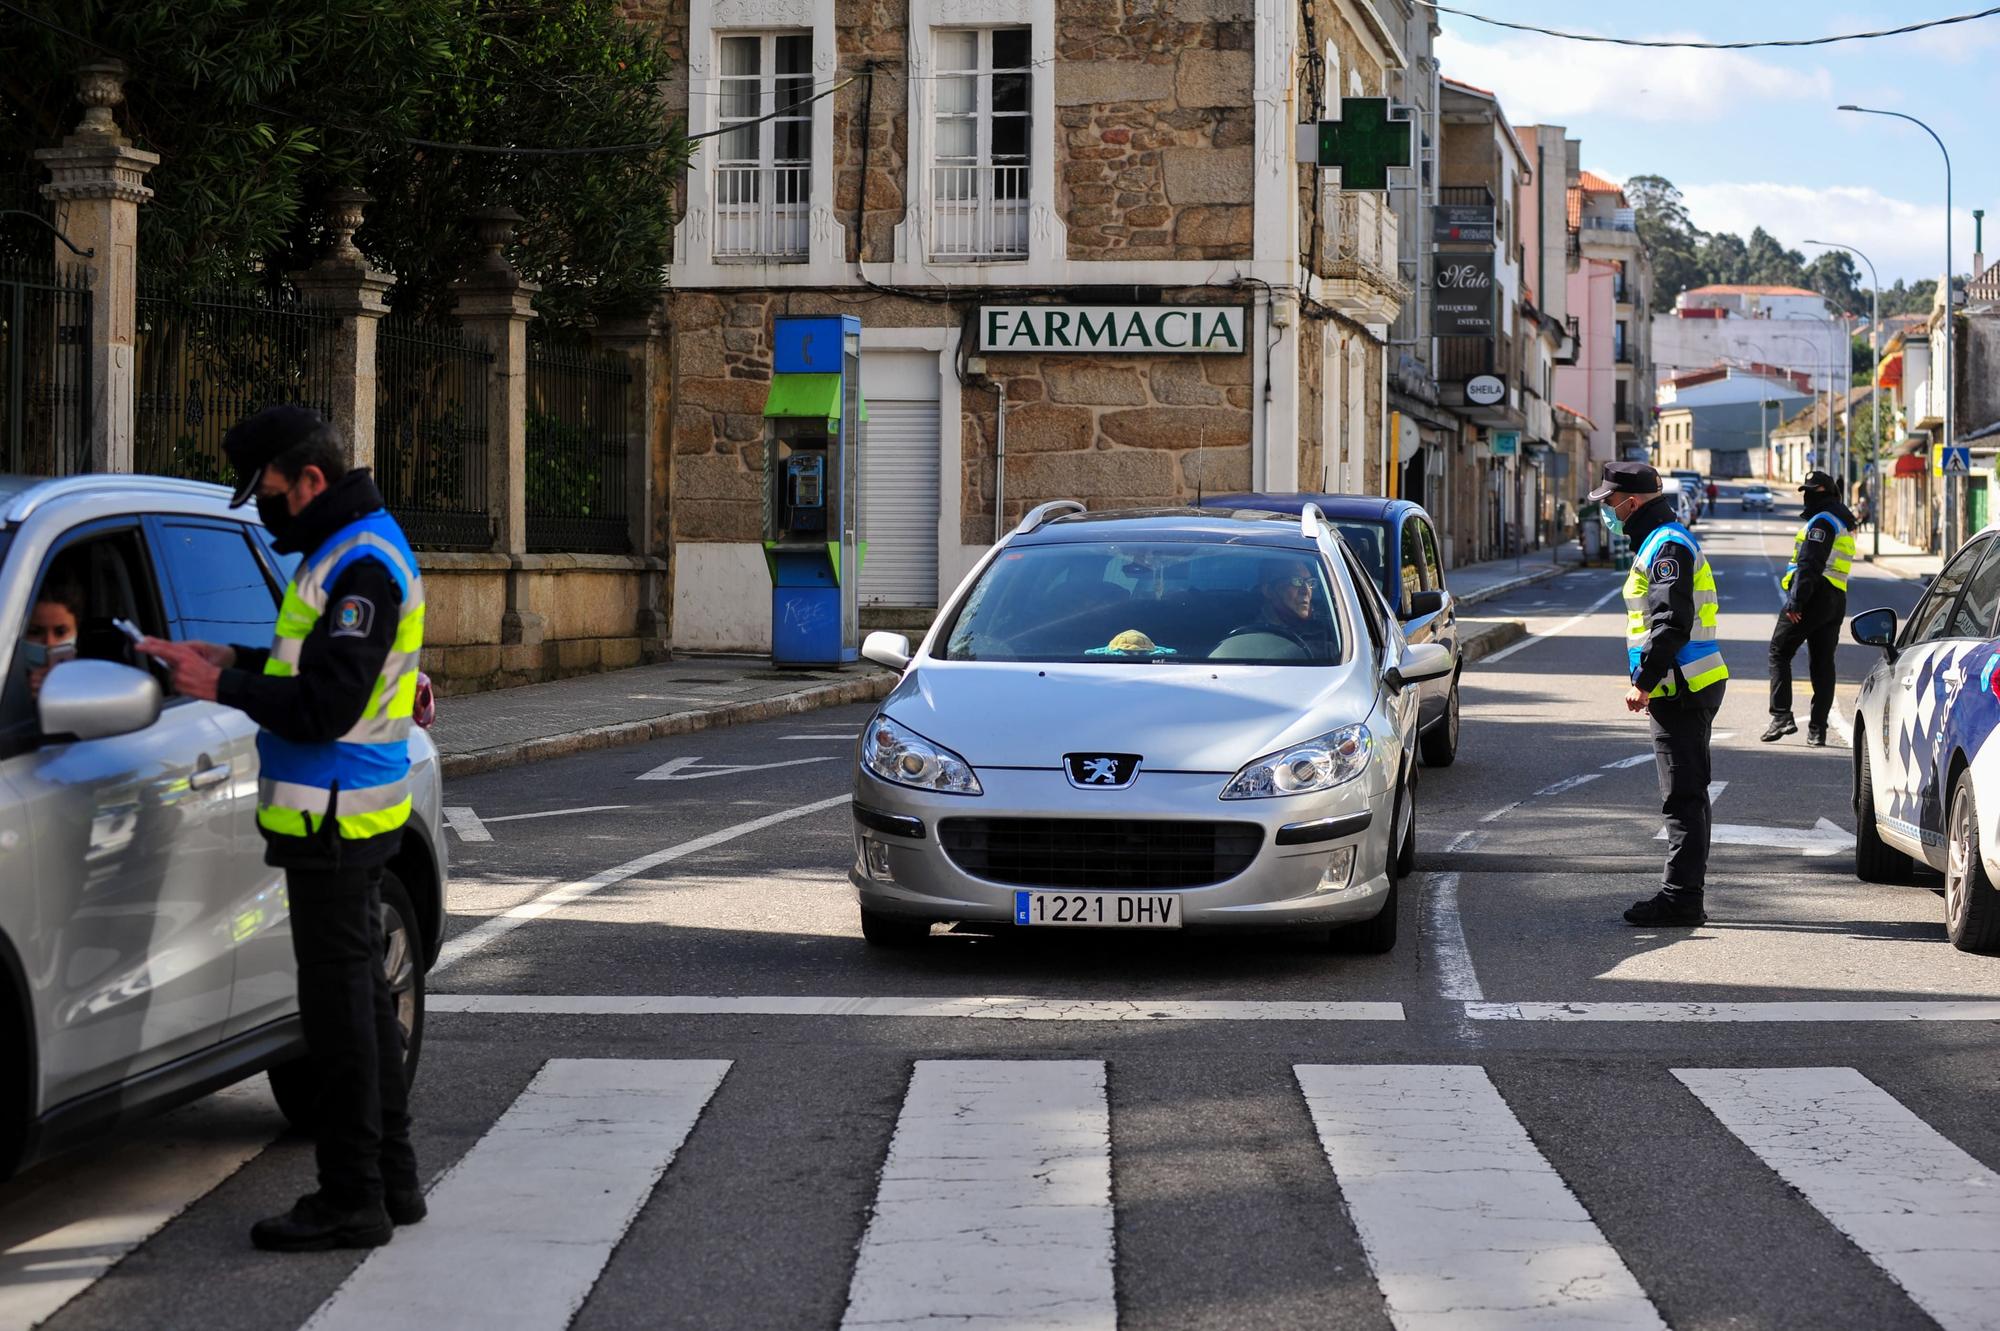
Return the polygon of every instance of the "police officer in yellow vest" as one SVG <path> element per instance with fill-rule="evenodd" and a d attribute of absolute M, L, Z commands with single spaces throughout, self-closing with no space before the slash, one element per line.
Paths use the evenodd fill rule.
<path fill-rule="evenodd" d="M 1728 672 L 1717 643 L 1717 598 L 1713 574 L 1693 534 L 1679 523 L 1654 468 L 1638 461 L 1606 463 L 1602 482 L 1588 497 L 1607 506 L 1635 549 L 1624 591 L 1627 614 L 1628 710 L 1649 715 L 1669 849 L 1660 893 L 1625 910 L 1623 919 L 1636 926 L 1695 926 L 1707 920 L 1703 907 L 1712 818 L 1708 793 L 1712 725 L 1723 700 Z"/>
<path fill-rule="evenodd" d="M 141 648 L 170 662 L 177 692 L 239 708 L 259 724 L 259 819 L 270 863 L 286 871 L 301 1026 L 323 1089 L 317 1157 L 319 1187 L 284 1214 L 258 1222 L 251 1235 L 259 1248 L 286 1251 L 378 1246 L 426 1213 L 410 1139 L 403 1038 L 384 975 L 378 908 L 381 869 L 397 847 L 410 812 L 408 745 L 423 627 L 423 590 L 413 553 L 365 469 L 348 469 L 340 434 L 315 411 L 291 406 L 262 410 L 229 430 L 223 445 L 240 481 L 232 505 L 254 502 L 279 551 L 303 556 L 283 597 L 270 647 L 147 640 Z"/>
<path fill-rule="evenodd" d="M 1794 555 L 1781 582 L 1786 596 L 1769 644 L 1770 723 L 1761 740 L 1770 743 L 1798 730 L 1792 714 L 1792 662 L 1801 644 L 1807 646 L 1812 699 L 1807 735 L 1807 745 L 1825 746 L 1836 685 L 1835 654 L 1846 609 L 1848 582 L 1856 552 L 1856 517 L 1841 501 L 1835 479 L 1823 471 L 1813 471 L 1801 486 L 1805 519 L 1795 538 Z"/>

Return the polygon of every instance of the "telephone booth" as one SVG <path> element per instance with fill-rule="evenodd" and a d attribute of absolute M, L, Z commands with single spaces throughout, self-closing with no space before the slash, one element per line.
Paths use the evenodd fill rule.
<path fill-rule="evenodd" d="M 853 316 L 785 317 L 775 320 L 773 378 L 765 409 L 766 424 L 764 549 L 772 581 L 772 637 L 774 665 L 796 667 L 834 665 L 859 659 L 858 575 L 865 550 L 861 513 L 862 424 L 867 418 L 860 385 L 860 320 Z"/>

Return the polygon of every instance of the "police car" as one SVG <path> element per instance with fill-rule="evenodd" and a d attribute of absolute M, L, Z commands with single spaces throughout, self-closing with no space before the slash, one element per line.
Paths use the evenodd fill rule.
<path fill-rule="evenodd" d="M 1964 951 L 2000 952 L 2000 761 L 2000 627 L 2000 533 L 1987 531 L 1965 545 L 1932 583 L 1900 631 L 1893 610 L 1876 608 L 1854 617 L 1850 629 L 1856 642 L 1883 648 L 1884 654 L 1862 685 L 1854 726 L 1854 806 L 1857 822 L 1856 874 L 1867 882 L 1903 882 L 1918 862 L 1945 874 L 1945 925 L 1952 944 Z"/>

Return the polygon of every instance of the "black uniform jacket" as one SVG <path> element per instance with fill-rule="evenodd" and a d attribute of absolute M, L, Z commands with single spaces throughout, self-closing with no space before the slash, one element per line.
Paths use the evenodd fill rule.
<path fill-rule="evenodd" d="M 1695 571 L 1685 546 L 1676 541 L 1663 541 L 1646 571 L 1649 582 L 1644 609 L 1646 629 L 1639 662 L 1631 677 L 1633 683 L 1648 693 L 1674 673 L 1677 653 L 1688 644 L 1697 622 L 1694 588 Z M 1677 519 L 1671 502 L 1663 496 L 1647 502 L 1624 525 L 1635 554 L 1653 532 Z"/>
<path fill-rule="evenodd" d="M 291 676 L 263 675 L 269 647 L 236 645 L 237 665 L 221 673 L 217 701 L 243 711 L 263 729 L 285 740 L 304 744 L 331 743 L 359 721 L 396 636 L 402 592 L 390 569 L 376 557 L 354 560 L 327 590 L 326 609 L 303 642 L 298 672 Z M 355 519 L 384 506 L 367 469 L 355 469 L 344 476 L 303 510 L 275 543 L 280 552 L 300 552 L 308 561 L 326 539 Z M 266 833 L 267 861 L 275 865 L 366 867 L 386 862 L 401 841 L 401 832 L 342 843 L 329 820 L 320 837 L 300 838 Z M 351 600 L 357 604 L 344 629 L 339 609 Z"/>

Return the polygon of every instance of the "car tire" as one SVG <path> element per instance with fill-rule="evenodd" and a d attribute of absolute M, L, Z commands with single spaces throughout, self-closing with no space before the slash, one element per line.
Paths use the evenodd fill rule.
<path fill-rule="evenodd" d="M 1455 761 L 1459 740 L 1460 716 L 1460 675 L 1455 672 L 1450 687 L 1444 716 L 1420 737 L 1420 755 L 1425 766 L 1437 768 L 1448 767 Z"/>
<path fill-rule="evenodd" d="M 2000 895 L 1984 867 L 1979 838 L 1978 821 L 1972 776 L 1969 769 L 1961 772 L 1953 788 L 1947 823 L 1945 894 L 1947 935 L 1956 950 L 1988 954 L 2000 949 Z"/>
<path fill-rule="evenodd" d="M 1393 950 L 1397 941 L 1400 889 L 1396 876 L 1392 875 L 1390 890 L 1384 897 L 1380 911 L 1370 919 L 1334 928 L 1331 932 L 1330 942 L 1335 950 L 1346 953 L 1374 955 L 1385 954 Z"/>
<path fill-rule="evenodd" d="M 932 921 L 888 914 L 863 908 L 859 911 L 864 940 L 871 946 L 886 948 L 906 948 L 916 946 L 929 939 Z"/>
<path fill-rule="evenodd" d="M 1417 856 L 1417 807 L 1414 771 L 1406 781 L 1398 797 L 1394 816 L 1400 825 L 1407 813 L 1407 822 L 1394 854 L 1393 875 L 1397 880 L 1406 877 L 1415 871 Z"/>
<path fill-rule="evenodd" d="M 383 960 L 405 1039 L 404 1073 L 406 1081 L 413 1084 L 420 1058 L 424 1030 L 425 998 L 423 958 L 426 954 L 421 922 L 406 888 L 393 870 L 384 870 L 380 887 Z M 268 1069 L 269 1082 L 280 1110 L 295 1129 L 310 1134 L 316 1133 L 320 1117 L 321 1075 L 309 1056 Z"/>
<path fill-rule="evenodd" d="M 1912 879 L 1914 867 L 1910 857 L 1885 843 L 1880 836 L 1876 821 L 1872 781 L 1872 757 L 1868 748 L 1865 732 L 1856 726 L 1854 744 L 1859 755 L 1856 765 L 1854 804 L 1857 823 L 1856 836 L 1855 869 L 1858 878 L 1863 881 L 1884 884 L 1904 883 Z"/>

